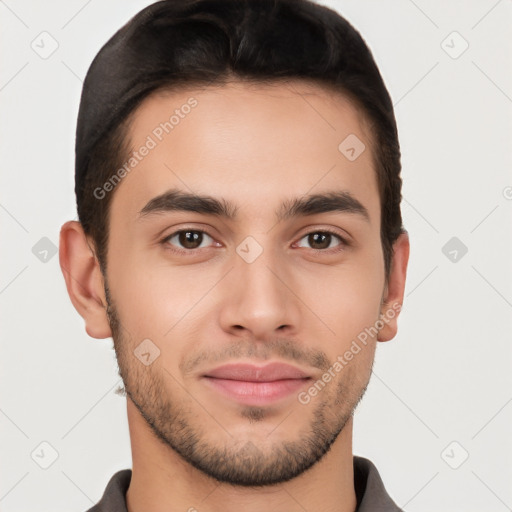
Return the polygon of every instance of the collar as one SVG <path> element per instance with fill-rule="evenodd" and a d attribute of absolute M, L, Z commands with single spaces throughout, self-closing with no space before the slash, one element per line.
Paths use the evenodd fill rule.
<path fill-rule="evenodd" d="M 403 512 L 396 504 L 388 494 L 378 471 L 374 464 L 368 459 L 358 456 L 353 456 L 354 470 L 354 486 L 356 494 L 357 504 L 356 512 Z M 101 500 L 86 512 L 127 512 L 126 501 L 125 495 L 131 481 L 132 469 L 125 469 L 119 471 L 112 476 L 108 483 Z"/>

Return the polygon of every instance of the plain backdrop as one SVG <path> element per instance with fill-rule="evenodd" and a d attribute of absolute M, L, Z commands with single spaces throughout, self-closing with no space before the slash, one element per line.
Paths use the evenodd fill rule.
<path fill-rule="evenodd" d="M 408 512 L 500 512 L 512 509 L 512 374 L 511 370 L 512 294 L 512 176 L 511 172 L 512 98 L 511 46 L 512 6 L 511 0 L 332 0 L 320 2 L 339 11 L 360 31 L 371 48 L 394 101 L 403 157 L 403 218 L 412 242 L 405 301 L 396 339 L 378 345 L 374 372 L 364 400 L 357 409 L 354 426 L 354 453 L 370 458 L 377 465 L 389 494 Z M 0 511 L 5 512 L 33 511 L 82 512 L 98 501 L 112 473 L 132 466 L 124 398 L 114 393 L 120 382 L 111 339 L 95 341 L 86 334 L 83 321 L 70 302 L 55 252 L 61 224 L 76 217 L 74 190 L 74 136 L 82 81 L 94 55 L 119 27 L 149 2 L 144 0 L 54 0 L 50 2 L 0 0 L 0 49 L 1 154 L 0 215 L 2 238 L 0 289 L 2 320 L 0 364 Z"/>

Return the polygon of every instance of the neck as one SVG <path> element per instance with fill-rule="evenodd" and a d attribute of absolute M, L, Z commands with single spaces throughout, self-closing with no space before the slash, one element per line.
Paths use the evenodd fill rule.
<path fill-rule="evenodd" d="M 356 498 L 354 486 L 352 443 L 353 418 L 346 423 L 345 427 L 323 458 L 304 473 L 289 481 L 276 485 L 256 488 L 236 486 L 216 481 L 192 466 L 156 437 L 128 397 L 127 404 L 133 464 L 130 485 L 126 495 L 128 512 L 240 512 L 260 512 L 267 509 L 276 512 L 354 512 L 356 508 Z"/>

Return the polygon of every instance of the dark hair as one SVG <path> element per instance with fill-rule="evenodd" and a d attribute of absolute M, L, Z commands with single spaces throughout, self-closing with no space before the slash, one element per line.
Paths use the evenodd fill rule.
<path fill-rule="evenodd" d="M 376 171 L 381 205 L 381 239 L 387 281 L 393 254 L 393 244 L 404 230 L 400 210 L 402 180 L 399 143 L 392 102 L 370 51 L 359 33 L 335 11 L 310 0 L 165 0 L 154 3 L 141 11 L 119 30 L 101 49 L 90 66 L 84 82 L 77 124 L 75 182 L 78 217 L 87 236 L 91 236 L 102 271 L 105 275 L 108 239 L 109 211 L 112 192 L 99 200 L 93 191 L 101 187 L 124 162 L 129 150 L 127 135 L 131 116 L 141 101 L 154 91 L 188 86 L 221 85 L 232 79 L 271 83 L 288 79 L 303 79 L 342 93 L 359 107 L 373 134 L 370 146 Z"/>

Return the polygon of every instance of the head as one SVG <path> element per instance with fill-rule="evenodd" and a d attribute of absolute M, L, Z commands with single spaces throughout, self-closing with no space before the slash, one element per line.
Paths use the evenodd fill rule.
<path fill-rule="evenodd" d="M 87 333 L 96 338 L 112 337 L 127 396 L 159 441 L 202 472 L 218 480 L 238 485 L 269 485 L 294 478 L 320 460 L 347 425 L 369 382 L 376 343 L 394 338 L 402 302 L 409 245 L 400 214 L 401 187 L 399 142 L 391 100 L 370 51 L 356 30 L 334 11 L 305 0 L 160 1 L 143 10 L 113 36 L 97 55 L 85 79 L 78 120 L 76 146 L 76 192 L 79 223 L 68 223 L 61 236 L 61 262 L 72 301 L 86 322 Z M 270 361 L 288 362 L 301 368 L 310 378 L 296 394 L 269 404 L 240 404 L 211 387 L 208 373 L 218 365 L 237 361 L 258 364 Z"/>

